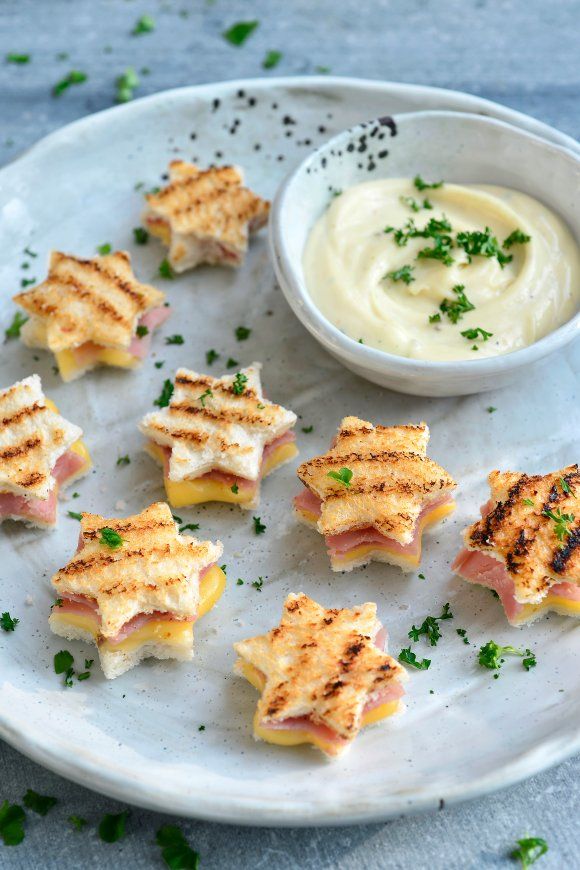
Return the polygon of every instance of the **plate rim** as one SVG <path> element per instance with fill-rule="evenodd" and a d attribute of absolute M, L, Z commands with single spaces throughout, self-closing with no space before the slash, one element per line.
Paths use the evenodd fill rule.
<path fill-rule="evenodd" d="M 33 734 L 26 728 L 17 727 L 0 708 L 0 738 L 35 762 L 76 783 L 117 800 L 155 811 L 216 822 L 255 826 L 297 827 L 330 826 L 379 822 L 401 815 L 421 812 L 483 796 L 511 786 L 564 761 L 580 751 L 580 727 L 546 740 L 490 773 L 450 787 L 414 794 L 370 795 L 365 805 L 342 803 L 334 807 L 327 802 L 316 807 L 294 804 L 292 808 L 284 801 L 276 805 L 260 803 L 258 798 L 247 799 L 223 809 L 221 793 L 210 797 L 203 788 L 182 794 L 157 786 L 155 790 L 146 789 L 138 777 L 117 776 L 115 772 L 101 767 L 91 757 L 69 758 L 61 743 L 48 735 Z M 331 90 L 341 87 L 384 93 L 386 99 L 393 94 L 423 96 L 435 101 L 439 98 L 456 102 L 452 111 L 483 112 L 578 153 L 580 146 L 572 137 L 533 117 L 490 100 L 466 92 L 419 84 L 327 75 L 288 76 L 233 79 L 163 90 L 123 105 L 111 107 L 75 120 L 40 139 L 0 169 L 0 180 L 38 158 L 71 135 L 77 136 L 109 121 L 114 113 L 137 113 L 156 103 L 161 103 L 170 98 L 182 99 L 197 98 L 205 94 L 242 88 L 264 90 L 283 88 Z"/>

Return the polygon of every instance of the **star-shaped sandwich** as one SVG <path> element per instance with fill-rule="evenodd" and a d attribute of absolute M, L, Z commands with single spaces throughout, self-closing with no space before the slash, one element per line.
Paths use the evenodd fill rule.
<path fill-rule="evenodd" d="M 339 755 L 348 748 L 362 727 L 390 716 L 402 708 L 403 682 L 407 677 L 406 671 L 384 651 L 386 634 L 377 618 L 375 603 L 367 603 L 348 609 L 325 609 L 304 593 L 287 595 L 280 625 L 266 634 L 235 643 L 234 647 L 239 656 L 234 669 L 261 691 L 254 723 L 254 737 L 274 743 L 292 745 L 308 742 L 317 746 L 330 756 Z"/>
<path fill-rule="evenodd" d="M 126 518 L 110 518 L 88 513 L 82 513 L 80 547 L 66 566 L 53 575 L 52 584 L 58 597 L 48 621 L 53 632 L 70 640 L 78 639 L 96 643 L 103 672 L 107 678 L 117 677 L 146 658 L 189 660 L 193 657 L 193 622 L 211 608 L 220 597 L 225 586 L 225 574 L 216 564 L 223 551 L 221 542 L 202 541 L 180 534 L 167 503 L 155 503 L 140 513 Z"/>
<path fill-rule="evenodd" d="M 426 455 L 429 431 L 426 424 L 384 427 L 351 416 L 343 419 L 330 451 L 301 464 L 296 473 L 306 488 L 294 500 L 296 514 L 303 522 L 316 528 L 325 538 L 333 571 L 350 570 L 376 560 L 392 563 L 407 571 L 413 571 L 420 563 L 422 533 L 425 527 L 439 521 L 455 508 L 451 493 L 456 485 L 449 473 Z"/>
<path fill-rule="evenodd" d="M 174 384 L 166 382 L 172 393 L 168 406 L 144 416 L 139 428 L 148 439 L 146 449 L 164 468 L 164 481 L 169 502 L 175 508 L 208 501 L 223 501 L 236 503 L 246 508 L 255 508 L 259 502 L 261 479 L 297 454 L 294 434 L 291 430 L 297 420 L 294 413 L 266 399 L 263 394 L 260 377 L 261 363 L 254 363 L 238 372 L 218 378 L 181 368 L 177 371 Z"/>
<path fill-rule="evenodd" d="M 532 622 L 547 611 L 554 611 L 563 615 L 580 616 L 580 472 L 577 464 L 543 475 L 528 475 L 523 473 L 492 471 L 489 475 L 490 499 L 482 509 L 482 518 L 467 528 L 464 534 L 465 547 L 458 555 L 452 567 L 457 574 L 467 581 L 492 588 L 499 595 L 510 623 L 516 625 Z"/>
<path fill-rule="evenodd" d="M 169 317 L 170 309 L 164 305 L 165 294 L 154 287 L 138 282 L 133 273 L 129 254 L 121 251 L 89 259 L 82 259 L 53 250 L 46 281 L 13 297 L 31 315 L 20 332 L 23 342 L 30 347 L 40 347 L 54 352 L 62 379 L 69 382 L 101 364 L 131 369 L 140 364 L 149 350 L 152 333 Z"/>
<path fill-rule="evenodd" d="M 169 166 L 170 184 L 158 192 L 145 195 L 149 205 L 143 216 L 144 223 L 150 232 L 160 238 L 169 248 L 169 263 L 176 272 L 182 272 L 204 263 L 236 267 L 242 264 L 248 248 L 249 236 L 265 225 L 268 218 L 270 204 L 245 187 L 242 171 L 234 166 L 211 167 L 204 170 L 184 161 L 172 161 Z"/>
<path fill-rule="evenodd" d="M 90 457 L 81 439 L 82 429 L 62 417 L 52 402 L 44 396 L 40 377 L 34 374 L 0 391 L 0 523 L 5 519 L 21 520 L 30 525 L 45 528 L 55 527 L 57 519 L 57 497 L 60 489 L 87 473 L 91 466 Z"/>

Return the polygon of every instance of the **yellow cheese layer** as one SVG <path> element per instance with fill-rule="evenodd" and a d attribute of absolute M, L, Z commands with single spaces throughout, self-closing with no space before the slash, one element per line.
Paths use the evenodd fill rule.
<path fill-rule="evenodd" d="M 108 348 L 102 348 L 91 360 L 89 367 L 91 368 L 98 365 L 106 365 L 124 368 L 135 368 L 140 364 L 140 360 L 127 351 L 118 349 Z M 78 362 L 73 350 L 64 350 L 55 354 L 56 360 L 60 374 L 64 381 L 68 381 L 74 378 L 77 373 L 86 369 L 86 365 Z"/>
<path fill-rule="evenodd" d="M 89 470 L 92 466 L 92 461 L 88 450 L 82 439 L 80 439 L 73 443 L 69 449 L 84 459 L 84 464 L 82 467 L 76 474 L 80 475 L 81 473 Z M 60 413 L 57 407 L 53 401 L 45 397 L 45 405 L 55 413 Z"/>
<path fill-rule="evenodd" d="M 101 650 L 112 652 L 131 651 L 147 643 L 165 643 L 173 645 L 193 645 L 193 623 L 189 623 L 159 618 L 148 622 L 120 643 L 115 644 L 105 639 L 98 645 Z M 217 566 L 213 566 L 204 576 L 200 583 L 200 601 L 197 619 L 206 614 L 217 602 L 223 593 L 226 583 L 226 574 Z M 49 621 L 54 625 L 73 626 L 91 634 L 96 642 L 99 632 L 99 625 L 96 617 L 89 614 L 59 612 L 59 608 L 54 608 Z"/>
<path fill-rule="evenodd" d="M 252 488 L 239 488 L 238 492 L 233 492 L 231 485 L 214 480 L 201 478 L 192 480 L 178 481 L 171 481 L 165 473 L 164 482 L 168 501 L 173 508 L 185 507 L 190 505 L 213 501 L 241 504 L 253 502 L 258 481 Z M 262 470 L 262 478 L 270 473 L 279 465 L 293 458 L 298 452 L 294 442 L 287 442 L 274 450 L 265 461 Z M 164 450 L 154 442 L 150 442 L 147 447 L 148 451 L 160 464 L 164 464 Z"/>
<path fill-rule="evenodd" d="M 397 559 L 397 563 L 401 562 L 411 567 L 418 567 L 421 559 L 421 536 L 425 528 L 451 514 L 456 508 L 455 501 L 442 505 L 427 515 L 417 524 L 416 533 L 419 537 L 419 547 L 416 554 L 406 554 L 389 547 L 387 543 L 383 544 L 373 543 L 362 544 L 350 550 L 342 556 L 332 556 L 332 563 L 334 567 L 346 566 L 375 551 L 390 554 Z"/>
<path fill-rule="evenodd" d="M 261 723 L 256 712 L 253 725 L 255 736 L 267 742 L 279 745 L 288 746 L 309 743 L 330 754 L 336 754 L 336 744 L 306 730 L 282 729 L 272 729 Z M 395 699 L 372 709 L 362 716 L 361 727 L 374 724 L 394 714 L 399 708 L 401 704 L 400 699 Z M 265 679 L 262 673 L 249 663 L 239 660 L 237 664 L 239 671 L 259 691 L 263 690 L 265 683 Z"/>
<path fill-rule="evenodd" d="M 540 613 L 551 611 L 555 612 L 561 615 L 580 616 L 580 601 L 574 601 L 555 594 L 548 594 L 544 600 L 537 604 L 533 604 L 525 605 L 515 618 L 518 624 L 527 622 L 533 617 Z"/>

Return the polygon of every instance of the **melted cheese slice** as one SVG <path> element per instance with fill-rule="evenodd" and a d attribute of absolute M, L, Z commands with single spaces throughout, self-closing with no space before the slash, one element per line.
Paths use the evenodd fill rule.
<path fill-rule="evenodd" d="M 173 508 L 178 508 L 211 501 L 224 502 L 239 504 L 251 503 L 254 499 L 256 487 L 240 488 L 237 493 L 232 492 L 231 486 L 225 483 L 214 480 L 200 478 L 196 480 L 178 481 L 172 481 L 164 474 L 164 482 L 168 501 Z M 289 460 L 298 454 L 298 450 L 294 442 L 289 442 L 282 445 L 271 452 L 263 464 L 262 469 L 262 477 L 266 477 L 270 473 L 279 465 Z M 163 449 L 151 441 L 147 446 L 147 450 L 160 464 L 164 464 L 165 455 Z"/>
<path fill-rule="evenodd" d="M 103 348 L 91 358 L 88 368 L 92 368 L 98 365 L 105 365 L 129 369 L 136 368 L 142 361 L 126 351 L 110 348 Z M 84 372 L 88 366 L 78 362 L 72 350 L 64 350 L 55 354 L 56 361 L 59 369 L 60 374 L 64 381 L 68 381 L 74 378 L 79 372 Z"/>
<path fill-rule="evenodd" d="M 325 740 L 318 735 L 305 730 L 269 728 L 260 721 L 257 712 L 253 720 L 254 736 L 267 742 L 279 745 L 288 746 L 310 743 L 330 754 L 334 754 L 336 749 L 335 744 Z M 361 727 L 374 724 L 396 713 L 402 706 L 401 699 L 395 699 L 372 709 L 362 716 Z M 239 661 L 238 666 L 239 672 L 257 689 L 261 692 L 265 685 L 265 679 L 262 673 L 250 663 Z"/>
<path fill-rule="evenodd" d="M 150 621 L 119 643 L 115 644 L 108 640 L 103 640 L 99 645 L 100 650 L 111 652 L 130 652 L 148 643 L 163 644 L 191 647 L 193 642 L 193 623 L 159 618 Z M 226 574 L 215 564 L 203 577 L 200 583 L 200 600 L 197 619 L 206 614 L 217 602 L 223 593 L 226 585 Z M 91 635 L 96 643 L 99 633 L 98 619 L 90 614 L 70 613 L 60 613 L 58 608 L 54 608 L 49 619 L 53 626 L 73 626 Z"/>
<path fill-rule="evenodd" d="M 519 625 L 535 619 L 540 615 L 546 612 L 551 611 L 563 616 L 575 616 L 580 617 L 580 601 L 575 601 L 553 594 L 549 593 L 543 601 L 537 604 L 529 604 L 524 606 L 517 616 L 514 624 Z"/>
<path fill-rule="evenodd" d="M 75 475 L 75 477 L 83 474 L 92 467 L 92 460 L 88 450 L 83 440 L 81 439 L 73 443 L 69 449 L 77 454 L 84 460 L 84 464 Z M 53 401 L 45 397 L 45 405 L 55 413 L 60 413 L 57 407 Z"/>

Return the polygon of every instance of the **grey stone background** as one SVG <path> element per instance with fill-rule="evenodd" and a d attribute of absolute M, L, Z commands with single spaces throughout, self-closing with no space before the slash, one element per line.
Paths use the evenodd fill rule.
<path fill-rule="evenodd" d="M 69 122 L 114 103 L 114 78 L 129 65 L 144 72 L 136 97 L 182 85 L 261 75 L 303 75 L 327 66 L 332 73 L 428 84 L 468 91 L 525 111 L 577 137 L 580 132 L 580 3 L 576 0 L 294 0 L 6 0 L 0 0 L 0 164 L 8 162 L 42 136 Z M 54 776 L 0 742 L 0 801 L 19 802 L 27 788 L 58 797 L 59 805 L 45 818 L 29 816 L 25 841 L 17 848 L 0 847 L 0 868 L 76 868 L 108 866 L 131 868 L 163 867 L 154 835 L 160 824 L 179 820 L 192 846 L 200 852 L 202 870 L 237 868 L 289 870 L 406 868 L 435 870 L 516 867 L 507 855 L 514 841 L 527 833 L 547 838 L 551 851 L 537 866 L 547 868 L 580 868 L 580 758 L 570 761 L 519 786 L 478 801 L 388 823 L 335 829 L 286 830 L 248 829 L 170 818 L 135 808 L 127 824 L 127 836 L 116 845 L 101 843 L 95 828 L 104 813 L 122 810 L 120 804 Z M 260 26 L 242 48 L 232 47 L 220 36 L 225 27 L 239 20 L 259 19 Z M 50 88 L 72 69 L 86 71 L 89 80 L 54 99 Z M 145 13 L 155 18 L 155 32 L 138 37 L 129 35 L 137 19 Z M 284 53 L 277 69 L 267 72 L 260 67 L 266 51 L 274 49 Z M 4 63 L 6 52 L 31 53 L 31 63 L 19 66 Z M 72 830 L 66 820 L 73 813 L 87 818 L 90 824 L 81 834 Z"/>

